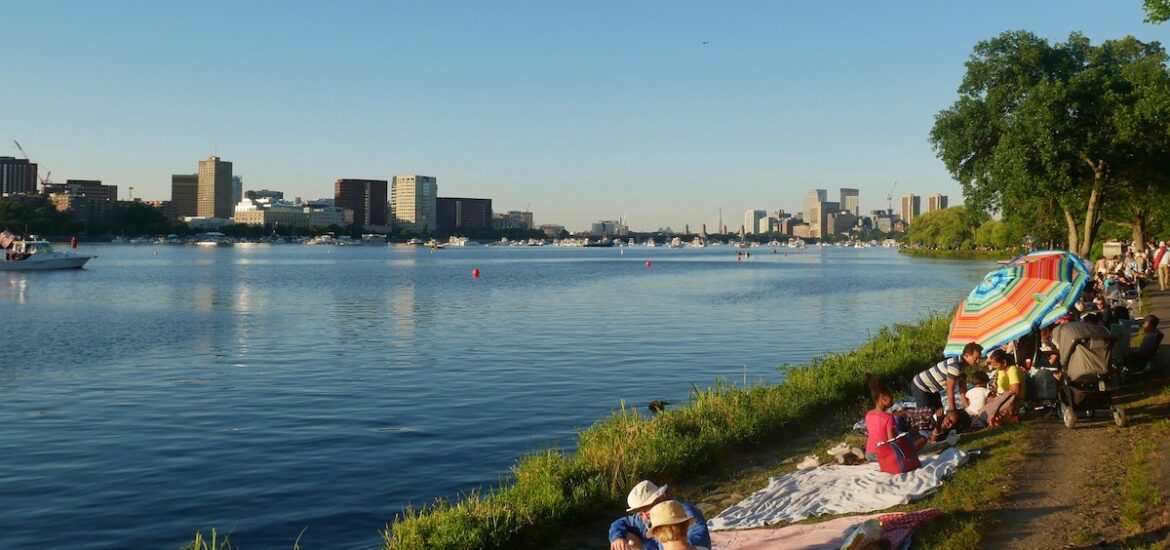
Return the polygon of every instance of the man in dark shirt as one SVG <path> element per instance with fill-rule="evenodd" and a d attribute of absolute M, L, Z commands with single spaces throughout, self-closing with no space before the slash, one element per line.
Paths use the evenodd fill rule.
<path fill-rule="evenodd" d="M 1137 370 L 1142 370 L 1152 363 L 1156 356 L 1158 348 L 1163 337 L 1162 333 L 1157 328 L 1160 320 L 1154 315 L 1148 315 L 1143 320 L 1142 327 L 1144 334 L 1142 341 L 1138 349 L 1130 352 L 1126 353 L 1125 360 L 1126 364 L 1132 369 Z"/>

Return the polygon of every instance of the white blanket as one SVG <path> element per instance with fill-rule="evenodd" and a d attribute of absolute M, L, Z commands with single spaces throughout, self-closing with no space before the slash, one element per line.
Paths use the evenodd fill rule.
<path fill-rule="evenodd" d="M 954 473 L 959 466 L 967 462 L 967 454 L 956 448 L 949 448 L 937 456 L 921 457 L 921 468 L 908 473 L 893 475 L 881 472 L 876 463 L 854 466 L 831 465 L 796 472 L 784 476 L 771 478 L 768 486 L 727 509 L 708 521 L 710 530 L 744 529 L 798 521 L 814 516 L 877 511 L 922 498 L 938 490 L 945 479 Z"/>

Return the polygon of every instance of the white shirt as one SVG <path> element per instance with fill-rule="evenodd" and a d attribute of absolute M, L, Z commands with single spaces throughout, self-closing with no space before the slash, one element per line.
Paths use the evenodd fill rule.
<path fill-rule="evenodd" d="M 972 416 L 978 416 L 982 411 L 989 393 L 989 389 L 985 387 L 980 387 L 976 386 L 968 390 L 965 394 L 969 402 L 969 406 L 965 409 L 968 414 Z"/>

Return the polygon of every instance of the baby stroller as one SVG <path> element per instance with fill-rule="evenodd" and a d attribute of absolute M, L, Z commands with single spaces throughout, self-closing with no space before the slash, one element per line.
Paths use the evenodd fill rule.
<path fill-rule="evenodd" d="M 1078 412 L 1087 412 L 1090 417 L 1098 410 L 1110 409 L 1116 426 L 1122 427 L 1126 425 L 1125 411 L 1112 403 L 1112 398 L 1115 387 L 1114 383 L 1112 354 L 1116 337 L 1100 325 L 1081 322 L 1073 322 L 1056 327 L 1053 332 L 1053 341 L 1061 353 L 1061 380 L 1059 394 L 1059 411 L 1065 425 L 1070 428 L 1076 425 Z"/>

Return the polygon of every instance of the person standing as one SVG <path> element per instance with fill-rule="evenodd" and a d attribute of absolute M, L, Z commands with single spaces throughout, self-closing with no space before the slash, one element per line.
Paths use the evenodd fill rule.
<path fill-rule="evenodd" d="M 1154 264 L 1157 269 L 1160 290 L 1163 291 L 1167 290 L 1167 285 L 1170 284 L 1170 254 L 1167 254 L 1167 245 L 1165 241 L 1161 241 L 1154 257 Z"/>
<path fill-rule="evenodd" d="M 966 391 L 966 371 L 968 367 L 975 367 L 979 362 L 983 349 L 981 345 L 972 342 L 964 346 L 961 356 L 947 358 L 915 376 L 912 385 L 912 393 L 917 407 L 930 409 L 936 411 L 943 409 L 942 392 L 947 392 L 948 410 L 954 410 L 968 406 Z M 960 395 L 962 407 L 957 407 L 956 394 Z"/>

